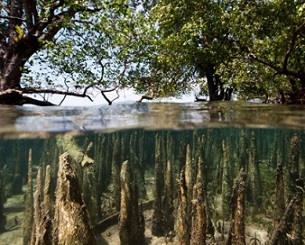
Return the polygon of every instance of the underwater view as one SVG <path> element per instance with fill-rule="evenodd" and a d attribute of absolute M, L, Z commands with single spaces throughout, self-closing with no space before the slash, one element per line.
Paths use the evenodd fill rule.
<path fill-rule="evenodd" d="M 305 168 L 305 112 L 303 107 L 231 103 L 193 103 L 185 104 L 163 103 L 137 103 L 85 108 L 4 107 L 0 111 L 2 122 L 0 133 L 0 244 L 64 244 L 139 245 L 188 244 L 192 245 L 213 244 L 304 244 L 305 232 L 304 190 Z"/>

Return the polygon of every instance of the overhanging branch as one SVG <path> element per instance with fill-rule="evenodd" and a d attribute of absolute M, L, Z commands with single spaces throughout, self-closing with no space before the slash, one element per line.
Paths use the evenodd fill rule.
<path fill-rule="evenodd" d="M 267 60 L 262 59 L 253 54 L 254 53 L 249 52 L 248 57 L 249 55 L 249 58 L 258 62 L 273 69 L 276 73 L 276 74 L 280 75 L 284 75 L 296 78 L 302 80 L 300 81 L 305 81 L 305 74 L 303 73 L 296 72 L 291 70 L 287 69 L 287 67 L 282 67 L 278 66 L 271 62 Z M 287 59 L 288 61 L 288 58 Z"/>
<path fill-rule="evenodd" d="M 117 85 L 113 88 L 109 89 L 101 89 L 95 86 L 99 85 L 99 82 L 88 85 L 84 90 L 83 93 L 78 93 L 66 91 L 61 91 L 49 89 L 35 89 L 31 88 L 27 89 L 23 89 L 22 91 L 16 91 L 19 92 L 21 94 L 40 94 L 44 93 L 53 94 L 57 94 L 67 96 L 71 96 L 78 97 L 87 98 L 91 101 L 93 101 L 91 97 L 88 95 L 87 94 L 88 89 L 90 88 L 94 88 L 94 87 L 100 91 L 103 97 L 107 102 L 110 106 L 116 99 L 120 98 L 118 92 L 117 95 L 114 99 L 110 100 L 106 95 L 106 93 L 112 92 L 118 89 L 119 85 Z M 62 103 L 61 101 L 60 105 Z"/>
<path fill-rule="evenodd" d="M 8 90 L 1 92 L 0 93 L 0 104 L 15 105 L 20 105 L 29 104 L 41 106 L 51 106 L 55 104 L 53 104 L 47 101 L 43 101 L 37 100 L 33 98 L 28 97 L 23 95 L 22 91 L 12 89 L 8 89 Z"/>
<path fill-rule="evenodd" d="M 47 93 L 51 94 L 55 94 L 71 96 L 87 98 L 91 101 L 93 101 L 91 97 L 90 96 L 86 94 L 86 91 L 83 93 L 82 94 L 78 93 L 65 91 L 61 91 L 49 89 L 24 89 L 23 88 L 22 93 L 29 94 Z"/>

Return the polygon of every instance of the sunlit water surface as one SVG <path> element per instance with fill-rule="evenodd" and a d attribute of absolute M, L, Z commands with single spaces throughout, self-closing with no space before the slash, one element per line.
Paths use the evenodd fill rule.
<path fill-rule="evenodd" d="M 65 132 L 77 132 L 81 133 L 92 132 L 102 132 L 134 128 L 153 129 L 178 129 L 208 127 L 247 127 L 270 128 L 285 128 L 304 129 L 305 125 L 305 107 L 295 106 L 272 105 L 251 103 L 223 102 L 216 103 L 133 103 L 108 105 L 88 107 L 20 107 L 0 106 L 1 123 L 0 134 L 3 136 L 18 136 L 18 134 L 23 134 L 42 136 Z"/>

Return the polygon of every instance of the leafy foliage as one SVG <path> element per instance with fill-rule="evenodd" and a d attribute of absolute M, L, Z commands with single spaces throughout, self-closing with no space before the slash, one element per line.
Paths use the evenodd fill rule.
<path fill-rule="evenodd" d="M 303 9 L 305 5 L 300 1 L 287 1 L 279 0 L 277 1 L 241 1 L 231 10 L 229 18 L 232 20 L 230 29 L 241 49 L 245 55 L 239 62 L 243 62 L 245 68 L 237 81 L 240 88 L 244 89 L 244 80 L 254 83 L 255 87 L 262 87 L 267 95 L 275 92 L 292 91 L 296 90 L 304 86 L 305 78 L 304 61 L 304 52 L 305 22 Z"/>
<path fill-rule="evenodd" d="M 180 67 L 176 70 L 184 71 L 182 67 L 191 67 L 199 72 L 198 64 L 202 64 L 205 70 L 206 64 L 213 64 L 217 74 L 226 86 L 234 87 L 240 98 L 246 98 L 262 95 L 274 95 L 278 92 L 291 90 L 290 81 L 294 80 L 301 85 L 296 87 L 304 86 L 304 36 L 305 32 L 304 25 L 304 3 L 297 1 L 229 1 L 222 1 L 176 1 L 159 1 L 154 10 L 155 17 L 159 22 L 164 55 L 162 62 Z M 194 81 L 193 77 L 190 81 Z"/>
<path fill-rule="evenodd" d="M 305 86 L 305 4 L 299 0 L 248 1 L 222 0 L 218 1 L 206 0 L 197 1 L 171 0 L 150 1 L 146 0 L 64 1 L 44 1 L 36 2 L 36 12 L 27 10 L 15 19 L 7 15 L 0 19 L 0 29 L 3 36 L 8 35 L 9 26 L 15 21 L 14 28 L 10 33 L 12 40 L 17 43 L 32 35 L 30 31 L 38 23 L 46 23 L 44 28 L 37 29 L 38 45 L 37 50 L 23 57 L 23 63 L 19 64 L 23 71 L 22 88 L 35 88 L 64 89 L 75 92 L 84 91 L 90 86 L 100 90 L 112 88 L 132 88 L 141 93 L 145 93 L 153 97 L 174 96 L 186 93 L 195 88 L 200 88 L 200 94 L 210 95 L 210 99 L 225 99 L 224 91 L 234 91 L 237 98 L 246 99 L 262 96 L 268 97 L 295 91 Z M 5 7 L 15 2 L 11 1 L 1 5 L 1 14 L 5 13 Z M 32 6 L 33 1 L 24 1 L 30 3 L 28 7 Z M 33 18 L 28 18 L 29 13 Z"/>
<path fill-rule="evenodd" d="M 98 88 L 109 88 L 119 86 L 120 88 L 131 87 L 136 87 L 140 90 L 142 89 L 141 84 L 136 84 L 135 77 L 144 76 L 148 72 L 149 58 L 147 55 L 154 47 L 149 45 L 147 41 L 152 36 L 154 31 L 147 23 L 147 16 L 139 9 L 136 3 L 123 0 L 116 1 L 104 1 L 99 4 L 100 11 L 95 13 L 84 12 L 76 16 L 74 20 L 55 37 L 54 43 L 51 43 L 34 58 L 38 58 L 43 66 L 49 66 L 51 71 L 39 73 L 53 79 L 61 77 L 66 81 L 72 81 L 76 87 L 91 85 L 94 82 Z"/>

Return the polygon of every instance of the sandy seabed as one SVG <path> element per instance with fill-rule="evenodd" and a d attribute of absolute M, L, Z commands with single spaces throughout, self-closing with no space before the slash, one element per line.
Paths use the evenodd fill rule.
<path fill-rule="evenodd" d="M 6 225 L 6 231 L 2 233 L 0 233 L 0 244 L 3 245 L 23 245 L 23 229 L 24 213 L 25 205 L 24 194 L 19 194 L 21 195 L 15 195 L 7 200 L 7 201 L 4 205 L 4 210 L 6 217 L 7 220 Z"/>
<path fill-rule="evenodd" d="M 23 231 L 24 209 L 24 195 L 22 194 L 20 195 L 16 195 L 8 199 L 4 206 L 4 210 L 7 217 L 6 231 L 0 234 L 0 245 L 23 245 Z M 153 210 L 148 210 L 144 212 L 145 222 L 145 237 L 147 245 L 179 245 L 179 242 L 175 239 L 171 237 L 157 237 L 151 234 L 151 226 L 152 220 Z M 102 233 L 97 235 L 97 245 L 120 245 L 118 225 L 113 225 L 106 230 Z M 268 240 L 268 235 L 264 228 L 253 225 L 247 224 L 246 230 L 247 244 L 251 244 L 251 239 L 255 236 L 262 244 L 266 244 Z M 225 244 L 220 234 L 216 232 L 215 237 L 215 241 L 206 244 Z M 225 224 L 228 228 L 229 223 Z"/>
<path fill-rule="evenodd" d="M 152 234 L 150 229 L 151 225 L 153 210 L 149 210 L 144 212 L 145 222 L 146 229 L 145 230 L 146 245 L 179 245 L 179 242 L 175 238 L 165 237 L 157 237 Z M 114 225 L 101 234 L 102 239 L 97 243 L 100 245 L 120 245 L 119 233 L 118 229 L 118 225 Z M 254 225 L 251 225 L 246 228 L 246 240 L 247 240 L 246 244 L 251 244 L 252 238 L 256 238 L 263 244 L 267 244 L 268 240 L 268 234 L 265 230 L 260 229 Z M 223 240 L 220 234 L 216 232 L 215 236 L 215 240 L 206 243 L 212 245 L 221 245 L 225 244 L 225 240 Z M 229 225 L 229 222 L 226 224 Z"/>

